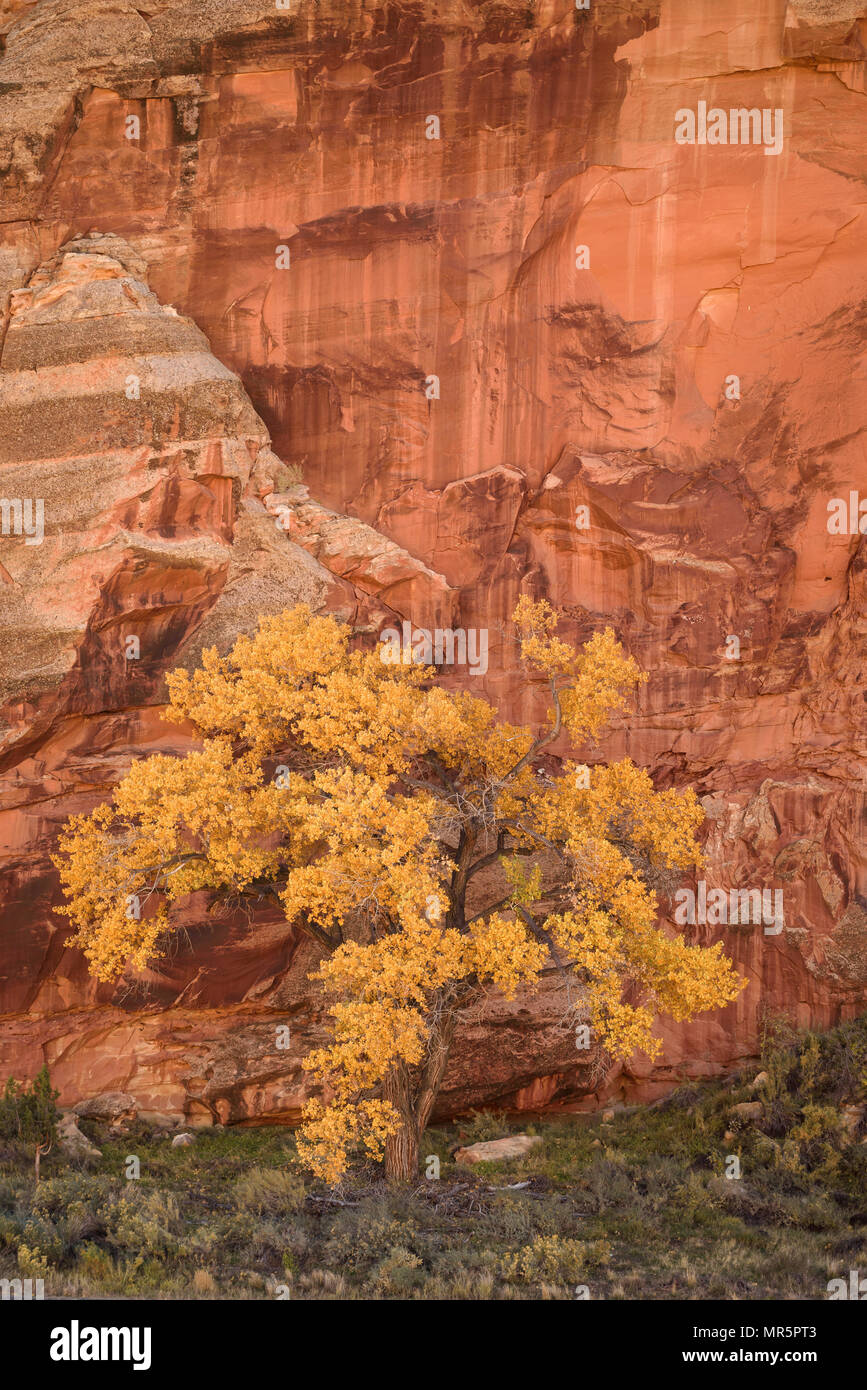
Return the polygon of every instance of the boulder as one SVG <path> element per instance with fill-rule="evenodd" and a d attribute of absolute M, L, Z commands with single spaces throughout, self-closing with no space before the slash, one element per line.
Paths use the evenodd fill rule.
<path fill-rule="evenodd" d="M 101 1150 L 94 1145 L 82 1132 L 78 1127 L 76 1114 L 72 1111 L 63 1114 L 57 1126 L 58 1142 L 61 1149 L 70 1158 L 101 1157 Z"/>
<path fill-rule="evenodd" d="M 174 1136 L 171 1142 L 173 1147 L 186 1147 L 194 1144 L 195 1140 L 193 1135 L 187 1132 L 183 1132 Z"/>
<path fill-rule="evenodd" d="M 540 1137 L 520 1134 L 492 1141 L 482 1142 L 458 1149 L 454 1156 L 456 1162 L 468 1165 L 473 1165 L 483 1162 L 494 1162 L 521 1157 L 543 1141 Z"/>
<path fill-rule="evenodd" d="M 732 1107 L 730 1114 L 748 1122 L 754 1122 L 761 1119 L 764 1112 L 764 1108 L 761 1102 L 742 1102 Z"/>
<path fill-rule="evenodd" d="M 73 1108 L 74 1113 L 80 1118 L 96 1119 L 114 1122 L 136 1119 L 137 1110 L 136 1102 L 133 1096 L 126 1092 L 117 1091 L 104 1093 L 78 1102 Z"/>
<path fill-rule="evenodd" d="M 850 1140 L 854 1141 L 856 1134 L 865 1112 L 865 1104 L 846 1104 L 841 1109 L 840 1114 L 843 1127 Z"/>

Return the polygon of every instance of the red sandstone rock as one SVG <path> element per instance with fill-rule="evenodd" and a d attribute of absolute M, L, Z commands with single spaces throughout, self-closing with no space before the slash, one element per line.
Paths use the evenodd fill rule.
<path fill-rule="evenodd" d="M 559 984 L 509 1006 L 494 998 L 465 1017 L 441 1101 L 442 1116 L 482 1103 L 532 1110 L 656 1096 L 679 1079 L 716 1075 L 754 1054 L 766 1011 L 825 1027 L 862 1007 L 867 973 L 863 538 L 827 532 L 827 500 L 867 488 L 864 448 L 862 120 L 867 19 L 853 0 L 671 0 L 614 0 L 578 13 L 570 0 L 364 4 L 303 0 L 283 14 L 268 0 L 152 0 L 145 11 L 124 0 L 4 0 L 0 68 L 0 291 L 11 304 L 0 361 L 0 484 L 4 496 L 45 500 L 45 542 L 0 537 L 0 846 L 0 1072 L 31 1074 L 47 1059 L 65 1104 L 104 1090 L 131 1092 L 141 1113 L 185 1115 L 186 1124 L 295 1120 L 307 1091 L 299 1057 L 321 1036 L 320 1008 L 305 976 L 315 957 L 278 919 L 214 918 L 192 907 L 189 946 L 130 987 L 97 987 L 65 940 L 49 853 L 63 819 L 98 802 L 134 756 L 187 747 L 184 732 L 159 720 L 162 673 L 299 599 L 335 610 L 371 635 L 392 619 L 489 629 L 489 671 L 479 684 L 509 718 L 536 718 L 542 693 L 520 676 L 504 626 L 520 591 L 550 597 L 575 641 L 609 622 L 651 676 L 640 704 L 589 758 L 630 754 L 664 785 L 696 785 L 707 809 L 707 885 L 783 889 L 785 930 L 695 924 L 692 939 L 722 939 L 751 982 L 732 1007 L 682 1026 L 661 1020 L 665 1056 L 608 1073 L 575 1050 Z M 675 111 L 698 104 L 783 109 L 784 151 L 674 144 Z M 275 1023 L 292 1020 L 292 1053 L 273 1049 Z M 427 114 L 440 115 L 441 140 L 425 139 Z M 125 659 L 125 638 L 139 638 L 140 662 Z M 727 636 L 740 638 L 740 659 L 726 659 Z M 740 400 L 724 396 L 730 375 L 740 378 Z"/>

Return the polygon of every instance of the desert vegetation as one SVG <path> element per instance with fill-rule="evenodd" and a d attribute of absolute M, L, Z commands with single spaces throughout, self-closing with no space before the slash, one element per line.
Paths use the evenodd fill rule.
<path fill-rule="evenodd" d="M 867 1264 L 867 1139 L 864 1102 L 867 1079 L 867 1015 L 825 1034 L 795 1033 L 781 1021 L 769 1028 L 761 1061 L 723 1083 L 681 1088 L 656 1105 L 599 1116 L 571 1116 L 518 1125 L 501 1115 L 481 1112 L 454 1126 L 426 1130 L 420 1151 L 440 1159 L 440 1177 L 397 1186 L 384 1182 L 380 1165 L 371 1161 L 336 1186 L 312 1176 L 299 1161 L 294 1133 L 280 1127 L 203 1130 L 188 1147 L 173 1147 L 168 1135 L 134 1122 L 123 1134 L 95 1121 L 80 1121 L 102 1157 L 70 1159 L 55 1147 L 43 1161 L 42 1181 L 35 1183 L 31 1145 L 5 1131 L 0 1146 L 0 1277 L 42 1277 L 48 1295 L 187 1299 L 826 1299 L 828 1281 Z M 453 1161 L 454 1148 L 519 1129 L 543 1140 L 521 1159 L 468 1167 Z M 124 1177 L 131 1153 L 140 1158 L 140 1179 Z M 739 1157 L 741 1177 L 724 1176 L 731 1155 Z"/>

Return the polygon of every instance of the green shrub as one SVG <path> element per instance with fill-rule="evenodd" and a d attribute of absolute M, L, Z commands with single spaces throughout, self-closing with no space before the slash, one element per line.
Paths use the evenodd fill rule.
<path fill-rule="evenodd" d="M 389 1294 L 404 1295 L 410 1290 L 421 1286 L 425 1278 L 421 1258 L 400 1245 L 391 1248 L 386 1256 L 374 1267 L 366 1284 L 374 1294 Z"/>
<path fill-rule="evenodd" d="M 469 1121 L 461 1124 L 462 1143 L 466 1145 L 494 1140 L 505 1137 L 509 1134 L 510 1127 L 505 1113 L 490 1111 L 478 1111 L 473 1113 Z"/>
<path fill-rule="evenodd" d="M 95 1174 L 79 1171 L 72 1171 L 41 1181 L 31 1197 L 31 1207 L 35 1214 L 54 1217 L 61 1216 L 73 1206 L 86 1210 L 96 1219 L 105 1204 L 116 1191 L 116 1183 L 105 1174 Z"/>
<path fill-rule="evenodd" d="M 76 1269 L 89 1284 L 100 1287 L 113 1282 L 115 1277 L 115 1266 L 109 1254 L 94 1243 L 89 1242 L 82 1245 L 77 1252 L 76 1263 Z"/>
<path fill-rule="evenodd" d="M 241 1209 L 263 1213 L 267 1212 L 275 1214 L 298 1211 L 303 1205 L 306 1197 L 306 1188 L 300 1176 L 285 1170 L 274 1170 L 254 1167 L 247 1174 L 236 1180 L 233 1190 L 235 1200 Z"/>
<path fill-rule="evenodd" d="M 601 1211 L 614 1207 L 627 1209 L 635 1206 L 637 1193 L 624 1157 L 618 1154 L 602 1157 L 596 1157 L 586 1172 L 586 1183 L 592 1196 L 596 1210 Z"/>
<path fill-rule="evenodd" d="M 27 1277 L 44 1278 L 49 1274 L 50 1262 L 48 1256 L 37 1248 L 31 1248 L 22 1242 L 18 1247 L 17 1256 L 18 1266 L 22 1274 Z"/>
<path fill-rule="evenodd" d="M 0 1212 L 9 1212 L 14 1208 L 22 1193 L 22 1186 L 20 1181 L 10 1176 L 0 1175 Z"/>
<path fill-rule="evenodd" d="M 334 1222 L 331 1234 L 325 1245 L 325 1254 L 329 1265 L 337 1269 L 365 1271 L 384 1259 L 395 1248 L 407 1249 L 415 1255 L 415 1230 L 411 1223 L 386 1214 L 377 1214 L 365 1219 L 363 1206 L 357 1212 L 341 1214 Z"/>
<path fill-rule="evenodd" d="M 537 1237 L 530 1245 L 505 1257 L 502 1266 L 503 1278 L 526 1283 L 550 1282 L 556 1284 L 572 1283 L 608 1262 L 611 1254 L 610 1244 L 605 1240 L 590 1242 L 550 1235 Z"/>
<path fill-rule="evenodd" d="M 796 1173 L 807 1173 L 827 1181 L 835 1179 L 840 1166 L 840 1152 L 843 1145 L 844 1134 L 840 1114 L 832 1107 L 809 1102 L 804 1106 L 800 1123 L 793 1127 L 783 1142 L 781 1163 Z"/>
<path fill-rule="evenodd" d="M 106 1226 L 109 1243 L 120 1250 L 162 1258 L 178 1254 L 181 1219 L 175 1195 L 152 1191 L 142 1191 L 134 1187 L 130 1192 L 124 1193 L 111 1208 L 107 1215 Z"/>
<path fill-rule="evenodd" d="M 0 1098 L 0 1139 L 20 1140 L 31 1146 L 52 1144 L 56 1138 L 56 1127 L 59 1115 L 56 1105 L 59 1092 L 51 1088 L 48 1067 L 44 1065 L 31 1083 L 20 1084 L 9 1077 Z"/>

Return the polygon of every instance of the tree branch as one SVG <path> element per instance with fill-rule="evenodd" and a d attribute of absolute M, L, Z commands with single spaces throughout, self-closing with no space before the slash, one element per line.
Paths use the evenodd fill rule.
<path fill-rule="evenodd" d="M 558 948 L 547 931 L 539 924 L 528 910 L 521 905 L 517 905 L 516 910 L 532 934 L 547 946 L 557 966 L 559 972 L 568 973 L 570 968 L 560 955 Z"/>
<path fill-rule="evenodd" d="M 538 735 L 528 751 L 523 755 L 509 772 L 505 774 L 497 785 L 502 786 L 515 777 L 519 771 L 546 747 L 556 740 L 562 730 L 562 710 L 560 695 L 572 687 L 567 685 L 558 690 L 555 676 L 550 676 L 548 681 L 555 712 L 555 718 L 553 726 L 547 733 Z"/>

